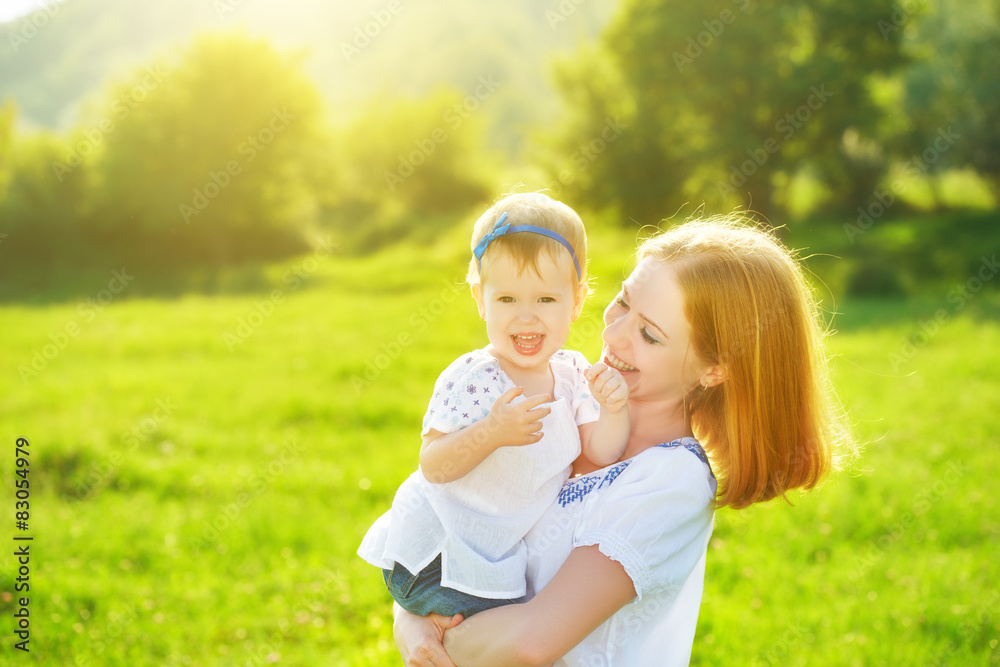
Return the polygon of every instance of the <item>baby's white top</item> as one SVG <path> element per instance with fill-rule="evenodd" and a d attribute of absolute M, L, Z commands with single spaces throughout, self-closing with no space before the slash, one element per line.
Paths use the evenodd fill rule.
<path fill-rule="evenodd" d="M 581 452 L 578 425 L 597 421 L 600 406 L 590 392 L 584 372 L 590 366 L 579 352 L 561 350 L 551 357 L 550 366 L 554 379 L 552 410 L 542 423 L 544 437 L 533 445 L 498 448 L 463 478 L 443 484 L 431 484 L 418 469 L 399 487 L 390 510 L 379 518 L 367 533 L 357 553 L 369 563 L 388 570 L 396 561 L 415 574 L 428 565 L 438 554 L 442 554 L 442 585 L 483 598 L 516 598 L 526 594 L 527 550 L 523 538 L 555 499 L 570 473 L 570 465 Z M 515 385 L 493 356 L 481 348 L 457 359 L 438 378 L 423 424 L 424 435 L 431 429 L 444 433 L 454 432 L 486 417 L 495 399 Z M 513 403 L 525 400 L 521 395 Z"/>

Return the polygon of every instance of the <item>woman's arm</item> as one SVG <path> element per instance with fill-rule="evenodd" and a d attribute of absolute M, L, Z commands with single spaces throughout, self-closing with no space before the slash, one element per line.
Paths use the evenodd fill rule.
<path fill-rule="evenodd" d="M 501 607 L 477 614 L 446 633 L 444 645 L 450 657 L 458 667 L 486 666 L 490 667 L 546 665 L 563 656 L 622 607 L 636 596 L 634 586 L 621 564 L 603 555 L 595 545 L 575 548 L 552 580 L 528 603 Z"/>

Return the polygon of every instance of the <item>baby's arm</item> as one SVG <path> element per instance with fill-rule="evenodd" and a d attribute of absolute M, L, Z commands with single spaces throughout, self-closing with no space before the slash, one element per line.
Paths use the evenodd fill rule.
<path fill-rule="evenodd" d="M 510 402 L 523 392 L 523 388 L 517 387 L 507 391 L 496 400 L 485 418 L 457 431 L 445 433 L 431 429 L 424 437 L 420 455 L 420 466 L 423 474 L 431 483 L 443 483 L 453 481 L 466 475 L 499 447 L 528 445 L 539 441 L 542 436 L 541 420 L 551 412 L 551 407 L 538 407 L 552 399 L 546 395 L 539 395 L 527 398 L 514 406 Z"/>
<path fill-rule="evenodd" d="M 629 389 L 621 373 L 600 361 L 586 372 L 592 393 L 600 404 L 600 414 L 597 422 L 580 426 L 582 452 L 585 457 L 595 464 L 602 467 L 617 462 L 625 451 L 630 433 L 630 419 L 628 405 Z"/>

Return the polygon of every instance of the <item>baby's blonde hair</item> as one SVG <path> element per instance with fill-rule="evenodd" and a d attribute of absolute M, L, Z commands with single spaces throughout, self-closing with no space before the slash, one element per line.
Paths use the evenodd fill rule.
<path fill-rule="evenodd" d="M 577 275 L 575 267 L 571 269 L 574 284 L 585 284 L 587 280 L 587 241 L 584 226 L 580 217 L 572 208 L 541 193 L 513 194 L 503 197 L 487 210 L 475 223 L 470 246 L 473 251 L 482 239 L 493 230 L 497 222 L 505 212 L 508 216 L 506 222 L 512 225 L 532 225 L 552 231 L 563 237 L 573 248 L 580 265 L 580 276 Z M 555 240 L 539 234 L 519 232 L 497 237 L 489 245 L 482 259 L 500 250 L 515 259 L 521 272 L 529 268 L 539 273 L 538 260 L 543 248 L 554 261 L 559 257 L 559 253 L 567 253 L 567 249 Z M 481 284 L 485 278 L 479 261 L 474 256 L 470 261 L 466 280 L 471 285 Z"/>
<path fill-rule="evenodd" d="M 820 315 L 813 293 L 798 262 L 770 231 L 754 226 L 749 216 L 731 215 L 688 222 L 645 241 L 638 249 L 638 259 L 650 258 L 669 263 L 683 292 L 693 350 L 704 363 L 724 366 L 728 377 L 721 383 L 706 389 L 697 385 L 684 400 L 689 407 L 694 431 L 706 448 L 721 483 L 716 504 L 739 509 L 786 493 L 795 488 L 813 488 L 838 461 L 837 453 L 853 446 L 843 409 L 837 402 L 829 376 Z"/>

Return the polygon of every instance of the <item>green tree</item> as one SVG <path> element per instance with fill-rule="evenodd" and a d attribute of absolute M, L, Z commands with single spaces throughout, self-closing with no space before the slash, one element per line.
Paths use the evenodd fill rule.
<path fill-rule="evenodd" d="M 907 25 L 905 46 L 915 61 L 902 75 L 903 91 L 901 103 L 906 121 L 898 130 L 895 151 L 910 173 L 933 173 L 952 167 L 970 165 L 1000 188 L 1000 80 L 995 71 L 1000 58 L 1000 4 L 993 0 L 929 0 L 925 12 Z"/>
<path fill-rule="evenodd" d="M 14 137 L 10 131 L 14 118 L 14 106 L 9 104 L 0 116 L 0 273 L 24 272 L 45 273 L 50 271 L 54 264 L 85 254 L 79 226 L 88 191 L 88 178 L 86 168 L 76 169 L 60 182 L 53 178 L 51 165 L 61 157 L 64 142 L 47 132 Z"/>
<path fill-rule="evenodd" d="M 330 177 L 320 95 L 302 70 L 301 57 L 280 54 L 266 41 L 238 34 L 200 37 L 177 58 L 155 61 L 113 86 L 68 147 L 65 163 L 55 169 L 57 178 L 89 145 L 95 174 L 91 216 L 93 231 L 124 252 L 135 252 L 161 258 L 164 263 L 222 262 L 287 254 L 304 248 L 303 233 L 315 219 L 319 184 Z"/>
<path fill-rule="evenodd" d="M 835 184 L 840 197 L 859 197 L 837 178 L 850 171 L 857 159 L 845 144 L 845 135 L 856 137 L 863 144 L 873 138 L 881 111 L 869 88 L 872 75 L 890 73 L 902 63 L 897 34 L 880 35 L 877 21 L 892 16 L 892 0 L 792 0 L 711 0 L 697 4 L 674 0 L 630 0 L 624 6 L 603 37 L 599 50 L 561 69 L 560 88 L 584 119 L 573 122 L 561 141 L 564 154 L 578 152 L 582 146 L 600 147 L 610 109 L 618 110 L 622 135 L 586 157 L 586 169 L 575 170 L 575 198 L 593 205 L 614 204 L 626 217 L 652 223 L 688 202 L 750 206 L 770 218 L 778 215 L 776 191 L 800 170 L 808 168 Z M 876 161 L 870 181 L 883 166 Z"/>
<path fill-rule="evenodd" d="M 333 215 L 341 234 L 353 237 L 353 244 L 362 249 L 369 249 L 412 235 L 430 236 L 472 205 L 488 200 L 490 190 L 485 184 L 493 174 L 494 163 L 484 144 L 482 101 L 451 90 L 440 90 L 424 99 L 411 99 L 376 97 L 369 101 L 357 118 L 345 128 L 338 146 L 340 182 Z M 359 219 L 367 221 L 363 227 L 358 225 Z"/>
<path fill-rule="evenodd" d="M 16 109 L 12 101 L 7 101 L 0 109 L 0 204 L 4 199 L 10 175 L 10 154 L 13 137 L 13 127 L 16 116 Z"/>

